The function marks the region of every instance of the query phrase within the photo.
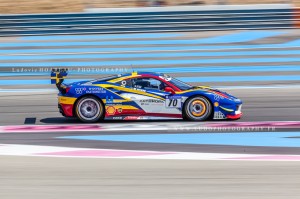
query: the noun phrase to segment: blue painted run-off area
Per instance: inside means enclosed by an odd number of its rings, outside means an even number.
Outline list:
[[[140,33],[138,34],[124,34],[98,35],[68,35],[42,36],[25,36],[18,38],[21,40],[28,41],[32,41],[39,40],[37,41],[58,40],[64,40],[62,41],[71,40],[82,40],[86,39],[93,40],[99,40],[118,39],[143,39],[147,38],[149,39],[162,38],[167,37],[165,38],[172,37],[177,37],[183,35],[179,33]]]
[[[52,67],[56,66],[67,67],[72,67],[79,66],[77,67],[96,66],[128,66],[133,65],[137,66],[142,65],[148,66],[155,65],[164,65],[187,64],[219,64],[226,63],[231,64],[235,63],[239,64],[246,63],[267,63],[290,62],[300,62],[300,57],[285,57],[283,58],[277,57],[273,58],[253,58],[249,59],[245,58],[211,59],[199,59],[191,60],[193,59],[183,60],[150,60],[152,59],[147,60],[143,60],[135,61],[137,60],[129,61],[99,61],[79,62],[81,61],[73,62],[69,61],[61,62],[48,62],[26,63],[0,63],[0,67],[5,68],[9,66],[12,67]]]
[[[64,41],[57,42],[53,41],[48,43],[40,42],[26,42],[20,43],[22,42],[14,43],[16,42],[10,43],[2,43],[0,47],[29,47],[34,46],[32,47],[41,46],[63,46],[61,47],[70,46],[94,46],[117,45],[153,45],[188,44],[208,44],[223,43],[246,42],[267,37],[276,36],[284,33],[283,32],[271,31],[246,31],[232,34],[224,35],[208,38],[201,39],[173,40],[138,40],[116,41],[72,41],[62,42]],[[164,34],[157,34],[158,38],[162,38]],[[170,34],[166,34],[166,38]],[[137,38],[140,36],[136,34]],[[124,38],[121,35],[120,38]]]
[[[59,36],[61,35],[55,36],[34,36],[20,37],[20,40],[29,41],[36,41],[34,40],[42,41],[40,40],[47,41],[54,41],[61,40],[65,41],[70,40],[94,40],[123,39],[144,39],[148,38],[153,40],[157,38],[169,38],[182,36],[184,34],[176,33],[147,33],[143,34],[125,34],[103,35],[77,35]],[[240,42],[247,42],[268,37],[275,36],[286,33],[279,31],[245,31],[237,33],[228,34],[206,38],[196,40],[201,43],[219,43]],[[133,44],[135,44],[133,40]],[[176,42],[176,40],[173,41]]]
[[[189,50],[226,50],[249,49],[253,49],[276,48],[285,48],[300,47],[300,40],[296,40],[287,43],[273,44],[262,44],[240,45],[196,45],[192,46],[188,45],[180,45],[175,43],[171,46],[151,46],[135,45],[131,45],[120,47],[117,45],[112,45],[108,47],[105,46],[101,48],[96,46],[90,46],[83,48],[74,48],[74,46],[65,46],[62,48],[56,47],[56,49],[50,48],[46,48],[44,43],[45,48],[41,49],[10,49],[2,48],[0,51],[1,54],[8,53],[21,53],[19,54],[26,53],[62,53],[95,52],[111,52],[111,53],[115,52],[134,51],[138,52],[149,51],[177,51],[182,50],[180,51]]]
[[[157,134],[135,135],[100,135],[74,136],[70,136],[58,137],[65,139],[90,140],[103,141],[130,142],[153,143],[185,144],[218,145],[250,146],[271,147],[300,147],[300,139],[296,138],[287,138],[290,137],[300,137],[300,132],[245,132],[243,133],[208,133],[168,134]]]
[[[152,53],[148,52],[140,53],[129,53],[107,54],[103,53],[95,54],[84,54],[86,53],[78,54],[66,54],[46,55],[40,54],[30,55],[32,54],[26,55],[0,55],[0,60],[9,60],[13,61],[18,60],[48,60],[53,59],[57,60],[64,59],[109,59],[123,58],[121,59],[128,58],[154,58],[181,57],[186,59],[186,57],[214,57],[237,56],[263,56],[286,55],[300,55],[300,50],[286,50],[282,51],[241,51],[219,52],[179,52],[157,53]]]

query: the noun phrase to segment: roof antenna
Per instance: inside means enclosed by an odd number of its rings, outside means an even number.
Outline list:
[[[132,64],[131,63],[132,74],[134,71],[134,69]]]

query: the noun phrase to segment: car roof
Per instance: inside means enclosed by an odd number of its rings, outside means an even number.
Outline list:
[[[137,71],[138,72],[135,71],[131,73],[122,74],[119,76],[123,77],[137,75],[141,75],[141,76],[145,75],[149,76],[147,75],[156,76],[161,76],[165,75],[161,73],[149,72],[143,72],[145,71],[141,72]]]

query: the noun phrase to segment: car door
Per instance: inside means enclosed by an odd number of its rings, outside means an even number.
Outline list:
[[[161,113],[165,102],[165,92],[159,89],[161,87],[159,87],[161,82],[160,81],[153,78],[146,78],[141,77],[137,78],[132,78],[130,83],[129,83],[131,88],[131,92],[127,92],[122,94],[122,97],[129,98],[137,104],[140,108],[144,110],[145,113]]]
[[[142,78],[133,78],[132,81],[132,87],[137,91],[145,92],[140,94],[143,96],[136,96],[136,99],[133,99],[145,112],[150,113],[159,113],[158,116],[167,116],[172,117],[172,114],[181,114],[181,111],[176,108],[180,105],[175,103],[179,101],[179,100],[174,99],[177,97],[173,96],[170,96],[170,93],[164,90],[167,86],[164,82],[158,79],[149,77],[146,77]]]

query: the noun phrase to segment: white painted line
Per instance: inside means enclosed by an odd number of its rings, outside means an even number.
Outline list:
[[[107,149],[76,148],[66,147],[42,146],[22,145],[0,144],[0,155],[13,156],[35,156],[42,157],[79,158],[101,158],[144,159],[166,159],[189,160],[222,160],[259,161],[300,161],[300,155],[260,154],[236,154],[228,153],[230,154],[222,153],[198,153],[194,152],[154,151],[129,150]]]
[[[225,133],[229,131],[240,133],[241,129],[243,132],[252,131],[251,128],[253,128],[253,133],[257,132],[256,127],[260,127],[259,130],[264,129],[268,132],[274,132],[273,129],[289,128],[293,129],[300,128],[300,121],[272,121],[250,122],[231,122],[227,121],[219,122],[204,122],[194,123],[182,121],[170,122],[164,122],[148,123],[145,120],[144,123],[134,123],[136,122],[128,123],[121,123],[117,124],[113,123],[83,124],[49,125],[16,125],[0,126],[0,133],[38,133],[61,132],[88,132],[119,131],[150,131],[148,130],[157,131],[170,131],[170,133],[186,131],[193,132],[205,133],[209,131],[215,131],[220,132],[220,129],[224,129]]]

